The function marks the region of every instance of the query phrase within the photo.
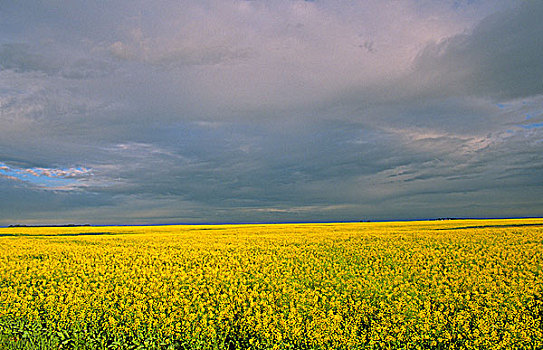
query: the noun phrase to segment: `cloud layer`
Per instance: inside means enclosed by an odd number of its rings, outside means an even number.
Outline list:
[[[385,219],[409,219],[451,216],[543,216],[543,184],[541,180],[543,142],[543,46],[542,5],[536,1],[371,1],[360,3],[345,1],[160,1],[156,3],[120,0],[104,3],[69,1],[16,2],[0,4],[0,141],[0,224],[80,222],[99,223],[235,222]]]

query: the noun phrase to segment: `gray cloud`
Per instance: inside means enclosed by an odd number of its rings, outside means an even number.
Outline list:
[[[16,72],[34,72],[32,71],[47,73],[54,73],[58,71],[59,67],[47,61],[44,57],[31,53],[27,45],[16,43],[9,44],[5,44],[0,47],[0,70],[13,70]]]
[[[0,224],[58,222],[130,223],[401,219],[452,216],[542,216],[541,196],[542,100],[539,38],[543,31],[537,19],[542,9],[538,2],[498,2],[418,1],[353,3],[349,1],[319,2],[289,1],[181,2],[165,1],[156,3],[117,1],[108,3],[43,1],[31,6],[22,2],[0,5],[0,89],[0,196],[7,199],[0,204]],[[45,185],[43,176],[73,181],[63,186]],[[45,168],[31,180],[22,175]]]
[[[419,54],[415,62],[414,79],[422,86],[444,94],[455,94],[488,97],[504,100],[533,96],[543,93],[543,41],[541,37],[543,26],[541,19],[543,15],[543,3],[536,1],[526,1],[517,8],[487,17],[469,33],[456,35],[428,45]]]

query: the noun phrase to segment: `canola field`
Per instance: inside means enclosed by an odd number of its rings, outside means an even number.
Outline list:
[[[543,349],[543,219],[516,220],[466,220],[372,223],[118,227],[0,228],[0,349]]]

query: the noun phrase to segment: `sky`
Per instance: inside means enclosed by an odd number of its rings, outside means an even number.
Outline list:
[[[0,2],[0,225],[85,223],[118,224],[392,220],[408,220],[447,217],[543,217],[543,1],[533,0],[313,0],[145,1],[22,0]]]

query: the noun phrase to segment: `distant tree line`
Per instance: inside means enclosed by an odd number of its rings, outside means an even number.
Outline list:
[[[32,225],[16,224],[15,224],[7,226],[10,228],[33,227],[83,227],[92,226],[89,224],[72,224],[52,225]]]

